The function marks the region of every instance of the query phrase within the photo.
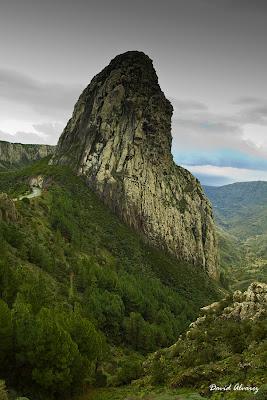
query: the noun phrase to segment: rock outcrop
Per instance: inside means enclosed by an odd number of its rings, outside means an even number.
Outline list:
[[[88,184],[125,222],[144,235],[149,242],[174,254],[178,259],[187,261],[197,266],[202,266],[212,277],[217,278],[217,244],[211,207],[198,181],[186,170],[175,165],[171,152],[172,135],[171,130],[172,105],[166,98],[160,88],[157,76],[150,58],[141,52],[133,51],[115,57],[107,67],[95,77],[81,95],[75,106],[73,114],[59,140],[56,152],[51,162],[55,164],[65,164],[71,166],[77,174],[86,176]]]
[[[44,184],[44,177],[42,175],[38,175],[38,176],[31,177],[29,181],[29,186],[32,188],[30,189],[37,188],[42,189]]]
[[[223,309],[222,318],[240,320],[249,319],[253,320],[267,316],[267,284],[258,282],[253,282],[248,288],[246,292],[236,291],[233,294],[233,304]]]
[[[13,166],[14,167],[26,164],[43,158],[53,154],[55,150],[55,146],[32,144],[27,144],[13,143],[2,141],[0,141],[0,169],[5,169]]]
[[[242,376],[245,382],[252,382],[258,387],[265,382],[266,371],[266,328],[267,306],[267,283],[253,282],[244,293],[237,291],[218,302],[202,308],[199,318],[190,325],[188,330],[178,337],[177,342],[168,348],[161,349],[154,353],[150,354],[143,364],[145,372],[144,376],[136,382],[140,385],[145,385],[153,384],[158,375],[158,371],[164,373],[164,383],[173,387],[195,387],[202,391],[206,387],[215,382],[218,387],[224,387],[225,383],[238,382]],[[231,398],[222,389],[223,394],[222,398],[226,400]],[[261,399],[267,399],[264,395]],[[206,390],[207,394],[211,391]]]
[[[190,329],[193,329],[197,326],[205,322],[207,315],[215,315],[221,319],[229,319],[237,321],[248,320],[255,320],[265,318],[267,317],[267,284],[260,282],[252,282],[246,291],[242,292],[239,290],[235,291],[230,299],[224,299],[201,308],[201,316],[195,321],[190,324]],[[188,333],[190,333],[189,329]]]

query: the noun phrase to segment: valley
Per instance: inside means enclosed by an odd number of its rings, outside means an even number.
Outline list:
[[[82,374],[80,369],[79,375],[66,375],[70,364],[58,364],[66,351],[72,354],[68,362],[72,364],[74,356],[79,364],[84,359],[89,366],[84,371],[93,383],[96,379],[104,384],[119,385],[128,383],[140,374],[142,363],[146,354],[160,347],[171,345],[197,315],[199,307],[220,298],[224,292],[199,269],[195,268],[149,246],[144,239],[121,222],[87,187],[83,179],[75,176],[65,167],[47,166],[47,159],[19,170],[0,174],[0,190],[11,197],[0,198],[1,257],[0,264],[1,302],[2,328],[11,320],[10,331],[1,331],[6,343],[1,351],[1,375],[10,385],[14,383],[23,390],[38,390],[63,393],[78,385]],[[51,334],[50,340],[58,335],[65,335],[68,342],[68,348],[58,348],[54,355],[58,360],[55,364],[40,350],[50,345],[44,338]],[[36,176],[43,176],[44,183],[42,195],[33,199],[22,196],[29,188],[29,182]],[[59,380],[46,381],[45,375],[41,380],[36,374],[46,366],[48,374],[53,374]],[[40,343],[36,343],[37,359],[31,355],[31,336],[38,333]],[[99,370],[91,370],[92,363],[104,356],[105,362]],[[15,333],[16,348],[7,345]],[[95,349],[88,344],[94,341],[99,343]],[[11,198],[20,196],[21,200],[14,203]],[[25,372],[20,379],[18,375],[22,367]],[[49,331],[43,329],[50,319]],[[32,321],[30,326],[24,325],[27,319]],[[63,378],[66,389],[60,389]],[[87,347],[82,343],[89,340]],[[11,326],[17,326],[15,332]],[[18,357],[24,361],[18,362]]]
[[[245,289],[251,282],[256,281],[267,282],[267,218],[267,209],[266,205],[267,195],[267,182],[245,182],[219,187],[203,187],[212,204],[218,228],[219,245],[221,256],[221,266],[226,270],[226,274],[230,277],[231,285],[232,289]]]
[[[73,113],[59,139],[57,146],[27,145],[0,142],[0,400],[255,400],[266,400],[266,382],[267,290],[266,279],[267,251],[267,182],[248,182],[218,187],[205,187],[186,169],[175,164],[172,153],[171,123],[173,107],[162,91],[151,59],[143,52],[129,51],[115,57],[84,89],[74,107]],[[223,388],[229,385],[234,388],[226,393]],[[213,391],[210,385],[218,385],[218,391]]]
[[[244,379],[235,372],[236,363],[250,363],[253,382],[258,385],[264,382],[264,364],[266,324],[256,320],[253,324],[227,321],[220,322],[218,313],[231,304],[232,296],[227,288],[220,287],[198,270],[156,250],[145,243],[144,239],[126,226],[87,187],[83,178],[74,176],[66,167],[50,166],[45,159],[30,166],[0,174],[0,190],[10,195],[10,200],[0,203],[2,219],[0,223],[1,231],[1,310],[0,333],[6,338],[1,351],[2,365],[12,365],[12,373],[8,366],[1,370],[1,375],[11,387],[15,381],[18,388],[31,399],[37,389],[55,396],[65,396],[70,390],[76,392],[75,400],[194,400],[211,398],[205,381],[210,381],[224,370],[224,380]],[[237,238],[221,230],[219,243],[225,278],[230,281],[232,290],[247,288],[251,280],[255,280],[257,271],[251,265],[245,269],[245,260],[253,260],[253,254],[244,252],[244,246],[238,246]],[[85,393],[80,397],[78,377],[67,375],[64,367],[58,363],[66,350],[59,347],[54,354],[58,360],[54,365],[41,349],[49,348],[55,336],[64,333],[69,342],[68,349],[74,357],[95,366],[83,371],[89,379]],[[206,323],[190,329],[189,325],[199,314],[200,307],[224,298],[214,315],[206,316]],[[21,196],[30,189],[30,183],[38,177],[42,177],[43,187],[41,195],[33,198],[23,198],[14,204],[11,198]],[[28,376],[26,371],[43,371],[45,363],[55,377],[59,370],[58,380],[48,382]],[[36,349],[39,358],[33,358],[30,354],[31,342],[26,342],[22,335],[36,335],[38,331],[39,342]],[[1,329],[10,319],[17,327],[15,332]],[[231,394],[226,399],[248,399],[248,393]],[[9,341],[14,334],[17,342],[14,353],[8,345]],[[16,375],[22,366],[25,371],[19,385]],[[214,354],[213,346],[219,341],[225,345]],[[62,391],[58,385],[62,380],[71,383]],[[96,348],[84,347],[86,343],[98,343]],[[49,322],[50,329],[43,331],[42,324]],[[32,328],[25,326],[26,318],[30,318]],[[52,334],[50,341],[44,340],[44,335]],[[90,389],[94,385],[108,387]],[[75,343],[79,352],[75,355]],[[23,364],[17,362],[22,356]]]

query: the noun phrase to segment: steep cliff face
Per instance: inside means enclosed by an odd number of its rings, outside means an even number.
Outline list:
[[[22,164],[26,164],[30,162],[38,160],[54,153],[55,147],[53,146],[45,145],[29,144],[11,143],[3,141],[0,141],[0,169],[4,169],[11,166],[18,166]]]
[[[157,76],[150,58],[143,53],[134,51],[117,56],[104,70],[94,77],[89,86],[84,90],[75,106],[73,114],[61,136],[52,163],[70,165],[76,173],[87,177],[88,185],[128,224],[143,234],[154,245],[169,251],[179,259],[188,261],[197,266],[201,266],[213,277],[217,277],[217,245],[211,207],[198,182],[188,171],[174,164],[171,153],[171,127],[172,105],[165,97],[159,86]]]

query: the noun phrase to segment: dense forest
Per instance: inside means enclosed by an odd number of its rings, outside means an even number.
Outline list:
[[[147,245],[144,239],[125,225],[88,189],[83,178],[76,177],[66,168],[51,166],[44,160],[16,171],[2,172],[0,176],[0,191],[8,194],[0,199],[0,376],[14,392],[13,398],[20,394],[35,399],[55,399],[73,396],[88,387],[127,384],[142,374],[142,363],[146,354],[171,345],[196,317],[200,307],[221,297],[223,292],[200,268],[180,262],[165,253]],[[41,175],[44,180],[42,196],[31,199],[25,198],[19,201],[11,201],[29,190],[29,179]]]

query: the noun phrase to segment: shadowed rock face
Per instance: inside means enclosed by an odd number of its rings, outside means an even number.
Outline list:
[[[52,163],[70,165],[77,174],[85,175],[89,186],[128,224],[145,235],[149,242],[172,253],[179,259],[201,266],[213,277],[217,278],[217,245],[211,207],[198,182],[188,171],[174,164],[171,152],[171,119],[173,110],[170,102],[165,97],[158,83],[158,79],[151,60],[144,53],[133,51],[117,56],[104,70],[94,77],[89,86],[84,90],[75,106],[73,114],[61,136]]]

